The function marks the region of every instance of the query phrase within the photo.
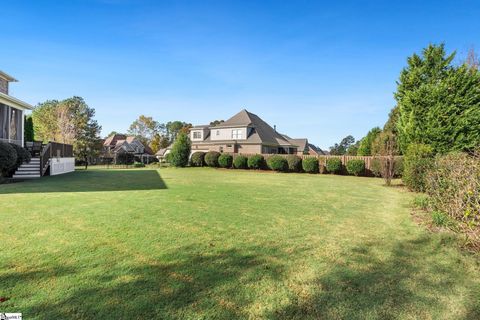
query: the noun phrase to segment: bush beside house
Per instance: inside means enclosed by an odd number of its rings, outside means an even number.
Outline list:
[[[233,156],[227,153],[223,153],[219,156],[218,161],[218,163],[220,167],[225,168],[231,168],[233,163]]]
[[[240,155],[239,155],[234,159],[233,164],[234,168],[239,169],[247,169],[248,167],[248,158],[244,156]]]
[[[218,167],[219,165],[218,160],[220,156],[220,153],[216,151],[210,151],[205,154],[205,164],[210,167]]]
[[[302,161],[302,165],[303,169],[306,173],[318,173],[319,171],[319,162],[317,158],[313,158],[313,157],[311,158],[307,158]]]
[[[340,158],[328,158],[326,161],[326,168],[327,172],[337,174],[341,172],[342,168],[342,163]]]
[[[202,167],[204,164],[205,153],[203,152],[196,152],[191,156],[190,165],[196,167]]]
[[[257,170],[262,169],[265,167],[265,160],[263,156],[259,154],[255,154],[257,155],[253,155],[248,158],[248,168]]]
[[[277,155],[273,155],[267,159],[267,164],[268,168],[274,171],[283,172],[289,171],[288,170],[289,166],[288,165],[287,159],[281,156]]]
[[[288,168],[290,172],[301,172],[302,170],[302,158],[299,157],[295,155],[288,155],[286,158],[288,164]]]
[[[11,144],[3,142],[0,141],[0,178],[2,177],[6,177],[10,174],[11,170],[15,168],[17,161],[18,156],[16,151],[14,147],[13,148]]]

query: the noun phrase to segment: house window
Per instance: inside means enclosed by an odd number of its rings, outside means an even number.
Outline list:
[[[220,130],[216,130],[216,135],[219,136],[220,134]]]
[[[201,132],[197,131],[194,131],[193,134],[193,139],[201,139]]]
[[[232,132],[232,139],[243,139],[242,132],[242,130],[240,129],[233,129]]]

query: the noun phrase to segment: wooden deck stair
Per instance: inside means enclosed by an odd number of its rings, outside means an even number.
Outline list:
[[[25,162],[19,167],[13,176],[14,179],[31,179],[40,178],[40,158],[32,158],[30,162],[29,163],[25,163]]]

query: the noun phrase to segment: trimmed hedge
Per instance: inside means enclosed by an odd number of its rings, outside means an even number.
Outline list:
[[[342,163],[340,158],[328,158],[326,161],[326,168],[327,172],[337,174],[341,172],[342,168]]]
[[[289,166],[288,165],[287,159],[283,157],[278,155],[275,155],[268,158],[267,161],[268,168],[269,168],[274,171],[283,172],[289,171],[288,170]]]
[[[261,169],[265,167],[265,160],[263,156],[259,154],[255,154],[257,155],[252,155],[252,156],[248,158],[248,167],[251,169],[257,169],[255,170]]]
[[[302,165],[303,169],[306,173],[318,173],[319,171],[319,162],[317,158],[307,158],[302,161]]]
[[[205,154],[204,152],[195,152],[191,157],[190,162],[191,166],[197,167],[201,167],[204,166],[204,162]]]
[[[7,143],[0,141],[0,176],[7,176],[13,168],[15,168],[17,161],[18,156],[16,151],[14,147],[13,147],[8,143]]]
[[[347,172],[356,176],[358,176],[365,173],[365,161],[360,159],[353,159],[348,161],[347,160],[346,166]]]
[[[232,166],[233,160],[233,156],[227,153],[222,153],[219,157],[218,159],[218,163],[220,167],[225,168],[231,168]]]
[[[210,167],[217,167],[219,166],[218,159],[220,157],[220,153],[216,151],[210,151],[206,153],[205,156],[204,160],[206,165]]]
[[[295,155],[288,155],[286,158],[288,165],[288,167],[289,171],[294,172],[301,172],[302,170],[302,158],[299,157]]]
[[[248,158],[244,156],[240,155],[234,159],[233,164],[234,168],[239,169],[247,169],[248,167]]]

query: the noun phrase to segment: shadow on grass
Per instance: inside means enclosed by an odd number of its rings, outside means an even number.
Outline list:
[[[139,170],[132,169],[114,170],[81,170],[62,175],[41,177],[42,178],[29,181],[0,185],[0,194],[36,193],[59,192],[81,192],[112,191],[146,190],[167,189],[167,187],[157,170],[151,170],[147,169]]]
[[[427,236],[413,240],[399,243],[386,256],[378,255],[381,243],[373,243],[355,248],[351,253],[351,260],[345,264],[334,266],[331,270],[314,280],[313,284],[316,289],[311,296],[305,299],[296,299],[287,305],[272,312],[267,318],[274,319],[368,319],[429,318],[480,319],[480,284],[469,280],[464,273],[465,269],[459,268],[458,261],[445,259],[441,252],[444,244],[435,244]],[[455,298],[465,290],[467,294],[454,308],[463,315],[446,316],[444,303],[451,297]],[[455,245],[447,241],[449,246]]]
[[[23,310],[24,316],[29,318],[56,319],[87,319],[93,317],[101,319],[128,319],[209,318],[227,319],[247,317],[245,307],[255,303],[255,295],[252,286],[268,279],[279,281],[284,273],[282,265],[272,262],[271,257],[277,254],[269,250],[268,256],[259,253],[262,248],[251,248],[247,250],[228,249],[202,253],[190,248],[180,248],[176,254],[162,257],[162,259],[123,268],[117,265],[112,265],[105,274],[86,281],[95,285],[87,286],[80,281],[75,282],[62,300],[51,303],[39,303]]]
[[[288,290],[289,274],[292,270],[287,267],[289,256],[285,251],[274,248],[252,247],[241,249],[213,249],[201,252],[193,247],[183,247],[157,260],[152,259],[133,262],[131,256],[121,256],[117,258],[118,264],[107,263],[109,268],[97,264],[69,275],[64,267],[59,267],[59,272],[20,275],[8,278],[0,278],[7,288],[19,281],[32,281],[32,287],[40,280],[49,282],[53,276],[60,282],[72,281],[71,288],[59,299],[34,303],[22,311],[28,318],[57,319],[85,319],[93,316],[103,319],[212,319],[252,318],[252,308],[265,307],[264,303],[272,303],[268,307],[272,311],[259,317],[271,319],[357,319],[436,318],[479,319],[478,283],[461,283],[459,275],[464,270],[459,269],[456,261],[442,261],[441,249],[427,238],[420,238],[411,241],[400,243],[389,251],[378,254],[379,243],[371,244],[353,249],[348,263],[331,265],[331,270],[308,283],[316,288],[311,295],[296,296],[291,290],[289,295],[275,296],[276,290]],[[451,297],[458,298],[458,288],[461,292],[466,293],[455,308],[457,312],[465,306],[463,316],[444,314],[446,308],[443,304]],[[101,276],[82,275],[83,271],[91,271],[102,267]],[[78,276],[73,281],[62,277]],[[279,301],[289,303],[279,308]],[[7,303],[4,309],[9,310]]]

